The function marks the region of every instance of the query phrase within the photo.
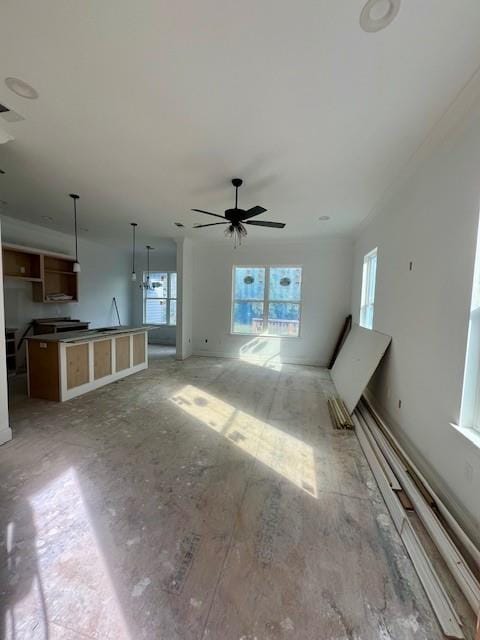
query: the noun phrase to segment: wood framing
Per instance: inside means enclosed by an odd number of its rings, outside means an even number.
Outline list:
[[[93,344],[94,358],[94,379],[97,380],[111,374],[112,372],[112,341],[109,339],[95,341]]]

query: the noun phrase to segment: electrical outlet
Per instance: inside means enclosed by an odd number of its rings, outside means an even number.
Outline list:
[[[20,273],[24,274],[25,272],[26,271],[24,266],[21,266],[20,269]]]

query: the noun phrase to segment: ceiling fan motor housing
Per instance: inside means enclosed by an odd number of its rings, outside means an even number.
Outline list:
[[[229,209],[225,210],[225,217],[233,223],[237,223],[242,220],[242,219],[246,212],[242,209],[238,208],[231,208],[233,209]]]

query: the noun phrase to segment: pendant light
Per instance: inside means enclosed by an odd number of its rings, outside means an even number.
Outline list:
[[[130,223],[132,227],[132,236],[133,234],[132,243],[132,265],[131,282],[135,282],[137,278],[135,268],[135,241],[136,227],[139,225],[136,223]]]
[[[142,283],[143,287],[147,290],[151,288],[150,285],[150,251],[153,250],[153,247],[149,245],[146,246],[147,254],[147,272],[146,281]]]
[[[74,217],[75,239],[75,261],[73,265],[73,273],[80,273],[81,269],[80,264],[78,258],[78,243],[77,220],[77,210],[76,205],[78,198],[79,200],[79,195],[71,193],[70,196],[73,200],[74,208]]]

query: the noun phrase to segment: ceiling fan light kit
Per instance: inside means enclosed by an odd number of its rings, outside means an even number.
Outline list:
[[[192,209],[192,211],[201,213],[222,219],[224,222],[219,222],[200,225],[194,225],[194,228],[201,228],[222,225],[228,225],[225,231],[225,236],[234,238],[234,244],[235,248],[241,244],[241,240],[248,234],[245,225],[261,226],[272,228],[285,228],[285,223],[266,221],[250,220],[250,218],[257,216],[267,211],[264,207],[256,206],[248,210],[244,210],[238,207],[238,188],[243,184],[243,180],[239,178],[232,178],[232,184],[235,189],[235,207],[224,211],[224,216],[204,210],[196,209]]]

